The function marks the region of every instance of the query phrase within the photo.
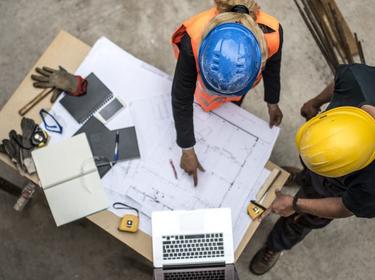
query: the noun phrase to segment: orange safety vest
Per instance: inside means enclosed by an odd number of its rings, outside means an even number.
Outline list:
[[[241,100],[241,97],[230,97],[214,96],[207,93],[202,80],[198,65],[198,53],[203,33],[207,25],[214,17],[218,15],[218,10],[214,7],[197,15],[185,21],[175,32],[172,37],[172,43],[176,59],[179,55],[179,49],[178,45],[181,41],[184,34],[187,33],[190,37],[198,75],[195,93],[195,99],[205,112],[211,111],[219,107],[226,102],[237,101]],[[264,33],[268,51],[268,56],[269,58],[279,51],[280,44],[279,23],[277,19],[259,10],[256,21],[258,24],[262,24],[276,31],[271,33]],[[254,87],[259,83],[262,78],[261,72],[253,86]]]

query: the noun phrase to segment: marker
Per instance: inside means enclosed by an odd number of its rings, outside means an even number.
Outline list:
[[[119,132],[117,129],[116,134],[115,150],[114,157],[114,162],[117,162],[119,158],[119,143],[120,137]]]
[[[172,168],[174,175],[174,176],[177,181],[178,178],[176,169],[172,160],[171,158],[169,161],[169,162]]]

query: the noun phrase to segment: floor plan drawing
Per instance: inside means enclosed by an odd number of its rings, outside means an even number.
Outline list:
[[[199,159],[206,172],[198,173],[198,186],[194,188],[192,179],[179,166],[181,150],[176,143],[176,135],[171,108],[170,95],[166,94],[144,100],[139,100],[130,104],[131,113],[137,132],[142,157],[140,161],[124,164],[133,166],[122,167],[123,170],[133,171],[122,175],[120,179],[111,178],[110,182],[120,181],[123,187],[121,193],[123,200],[129,200],[136,204],[143,215],[149,218],[152,212],[158,210],[170,210],[230,207],[232,211],[233,221],[241,228],[240,233],[244,226],[236,221],[246,213],[246,201],[251,194],[256,194],[261,185],[258,180],[263,171],[278,133],[277,129],[271,134],[256,133],[268,128],[267,123],[258,123],[254,117],[248,113],[231,117],[240,109],[229,103],[230,108],[220,111],[209,113],[203,112],[198,105],[194,103],[194,121],[196,142],[195,149]],[[176,168],[177,178],[175,177],[171,164],[171,160]],[[117,188],[112,185],[112,190]]]

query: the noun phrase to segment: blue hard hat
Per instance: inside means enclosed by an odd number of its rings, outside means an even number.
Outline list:
[[[214,92],[220,95],[229,96],[243,96],[251,89],[257,78],[261,68],[262,58],[260,46],[254,34],[247,28],[239,23],[223,23],[212,29],[204,39],[200,45],[198,60],[199,68],[204,85],[209,91]]]

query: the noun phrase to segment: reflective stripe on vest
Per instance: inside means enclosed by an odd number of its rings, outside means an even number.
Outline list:
[[[176,58],[178,58],[179,52],[178,44],[180,43],[184,34],[187,33],[190,37],[198,75],[195,93],[195,99],[205,112],[211,111],[219,107],[223,104],[227,102],[237,101],[241,100],[241,97],[226,97],[210,95],[205,88],[200,73],[198,63],[198,53],[201,40],[204,31],[209,22],[218,14],[216,7],[210,9],[192,17],[184,22],[175,32],[172,37],[172,42],[173,48]],[[276,31],[274,32],[264,34],[268,50],[268,56],[269,58],[279,51],[280,44],[279,23],[277,19],[259,10],[256,21],[258,24],[262,24]],[[262,77],[261,72],[253,86],[254,87],[261,81]]]

